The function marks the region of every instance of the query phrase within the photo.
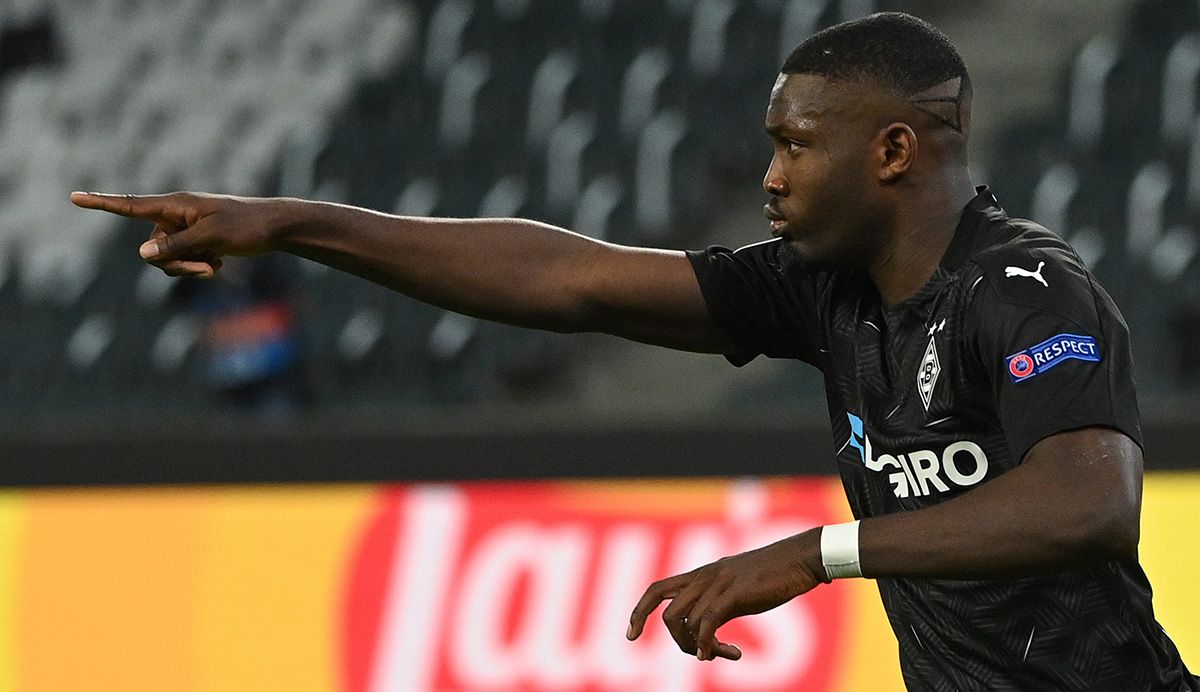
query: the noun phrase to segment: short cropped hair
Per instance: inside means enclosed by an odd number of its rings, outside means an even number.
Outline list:
[[[786,74],[812,74],[838,80],[868,79],[893,90],[902,97],[911,97],[931,87],[956,78],[961,78],[958,102],[970,94],[970,81],[965,63],[949,39],[933,25],[905,13],[886,12],[835,25],[814,34],[794,49],[785,61],[780,71]]]

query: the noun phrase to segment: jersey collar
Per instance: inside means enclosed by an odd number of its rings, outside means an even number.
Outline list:
[[[941,261],[928,281],[911,296],[896,304],[884,306],[884,311],[892,319],[908,310],[927,311],[929,301],[937,297],[948,282],[953,281],[957,270],[974,252],[976,247],[986,240],[987,221],[1006,214],[987,186],[983,185],[976,188],[977,195],[965,206],[953,237]]]
[[[976,187],[976,195],[965,207],[954,235],[940,263],[940,267],[951,272],[957,269],[972,253],[979,241],[983,239],[986,221],[1006,214],[986,184]]]

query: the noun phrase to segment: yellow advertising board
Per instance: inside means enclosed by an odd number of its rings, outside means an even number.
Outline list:
[[[42,490],[12,490],[0,494],[0,690],[338,691],[507,690],[902,690],[894,641],[871,581],[847,580],[824,586],[770,613],[734,621],[722,630],[723,638],[742,645],[743,661],[702,663],[680,653],[660,626],[633,644],[622,637],[629,610],[650,581],[814,526],[848,518],[836,478],[753,481],[652,481]],[[1190,529],[1200,512],[1200,474],[1148,477],[1143,512],[1143,562],[1156,589],[1155,611],[1188,660],[1200,661],[1200,602],[1191,583],[1200,566]]]

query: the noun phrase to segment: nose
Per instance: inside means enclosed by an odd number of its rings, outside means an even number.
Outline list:
[[[776,197],[787,197],[791,192],[786,179],[780,172],[774,157],[763,180],[763,188],[769,194]]]

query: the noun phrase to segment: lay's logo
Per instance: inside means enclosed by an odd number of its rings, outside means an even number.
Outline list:
[[[1054,336],[1040,343],[1005,358],[1008,373],[1014,383],[1021,382],[1044,372],[1067,360],[1078,360],[1092,362],[1101,362],[1101,355],[1094,337],[1063,333]]]

